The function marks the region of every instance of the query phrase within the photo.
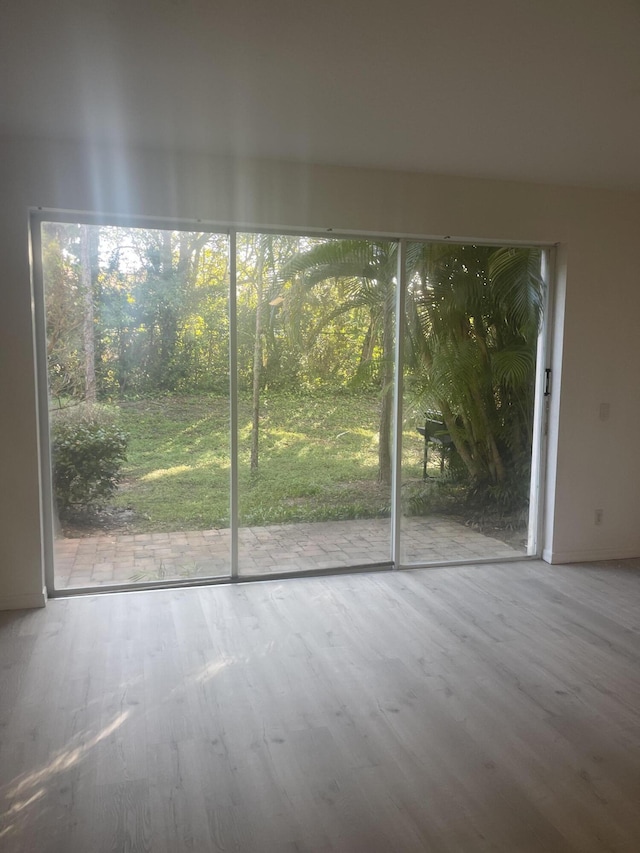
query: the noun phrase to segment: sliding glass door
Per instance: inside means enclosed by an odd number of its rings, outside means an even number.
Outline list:
[[[239,534],[238,569],[240,576],[326,570],[390,563],[390,488],[392,468],[393,349],[395,336],[394,307],[396,287],[397,247],[396,242],[242,233],[237,234],[237,301],[239,416]]]
[[[547,289],[542,270],[543,253],[540,249],[464,244],[413,242],[407,244],[406,335],[403,366],[403,421],[401,559],[403,565],[512,558],[535,552],[535,519],[530,502],[536,389],[539,379],[539,339],[543,325]]]
[[[225,234],[60,222],[42,222],[41,237],[50,444],[56,589],[183,581],[229,575],[229,333],[229,239]]]
[[[234,231],[219,233],[59,221],[39,222],[42,281],[40,331],[49,445],[43,450],[53,494],[52,530],[56,589],[193,582],[367,568],[516,558],[535,553],[542,431],[543,321],[547,295],[543,250],[530,248]]]

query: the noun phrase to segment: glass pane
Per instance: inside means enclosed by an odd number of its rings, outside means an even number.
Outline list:
[[[326,569],[385,562],[390,560],[390,502],[394,319],[397,249],[394,242],[326,239],[258,234],[238,234],[237,267],[239,398],[239,573],[246,575]]]
[[[407,335],[404,370],[401,549],[403,564],[516,557],[527,553],[533,424],[537,347],[546,290],[541,272],[541,249],[422,243],[410,243],[407,252]]]
[[[227,236],[203,233],[56,223],[43,223],[42,240],[56,533],[55,550],[55,583],[56,589],[229,575],[229,459],[228,322],[229,252]]]

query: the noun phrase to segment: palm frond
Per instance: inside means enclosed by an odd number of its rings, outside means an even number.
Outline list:
[[[512,327],[523,329],[532,328],[538,331],[541,320],[544,303],[545,287],[541,272],[541,255],[539,250],[508,247],[503,247],[494,251],[489,260],[488,268],[493,298]]]
[[[516,389],[526,384],[532,377],[535,370],[535,353],[530,346],[523,345],[509,349],[505,348],[492,353],[491,360],[493,375],[497,383],[502,384],[512,389]]]

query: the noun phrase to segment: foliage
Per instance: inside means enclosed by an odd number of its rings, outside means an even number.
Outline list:
[[[98,507],[114,495],[119,481],[122,464],[126,457],[127,437],[117,424],[117,411],[106,407],[81,404],[64,409],[53,410],[51,421],[51,437],[53,464],[53,491],[57,507],[62,516],[66,516],[75,511],[85,511]]]
[[[79,238],[77,226],[62,224],[51,224],[44,230],[42,252],[46,278],[47,356],[50,391],[53,397],[72,396],[81,399],[84,393],[82,323],[82,300],[79,265]]]
[[[540,273],[541,259],[539,250],[467,245],[423,244],[410,277],[411,298],[407,300],[407,385],[425,408],[440,412],[469,478],[467,496],[499,505],[523,506],[528,498],[537,338],[544,303],[544,284]]]
[[[226,235],[100,226],[87,227],[90,276],[81,277],[82,233],[79,225],[48,223],[42,228],[51,395],[81,400],[87,396],[90,331],[87,297],[93,295],[94,356],[97,397],[102,400],[141,400],[165,395],[228,394],[229,381],[229,249]],[[544,300],[540,250],[488,246],[408,242],[407,247],[404,372],[405,387],[414,406],[444,420],[463,472],[462,486],[468,500],[487,501],[497,507],[522,507],[528,498],[537,338]],[[391,474],[392,403],[398,244],[394,241],[238,233],[236,305],[238,380],[241,394],[252,395],[253,407],[249,418],[254,473],[259,453],[269,449],[269,396],[295,391],[331,396],[368,391],[377,414],[378,479],[388,485]]]
[[[96,226],[92,229],[96,346],[96,374],[99,399],[134,398],[162,393],[224,393],[228,387],[229,295],[228,249],[225,235],[157,231],[149,229]],[[327,239],[241,233],[237,235],[237,279],[238,373],[241,390],[251,390],[254,372],[256,318],[259,301],[262,309],[259,337],[261,389],[340,387],[352,384],[380,385],[381,341],[370,335],[372,305],[364,299],[353,300],[352,279],[328,279],[309,288],[287,270],[290,260],[324,244],[341,242]],[[84,398],[79,226],[44,223],[43,250],[47,312],[47,335],[50,348],[49,371],[52,394]]]
[[[441,478],[428,478],[424,480],[417,479],[406,483],[403,492],[402,499],[403,513],[407,516],[423,516],[461,513],[461,507],[464,503],[465,490],[460,483],[448,477]]]
[[[387,484],[391,482],[392,465],[391,458],[393,378],[394,311],[397,267],[397,243],[388,241],[342,239],[325,241],[304,252],[298,253],[286,267],[285,272],[289,276],[299,274],[302,288],[310,290],[327,281],[341,281],[343,296],[338,307],[330,316],[335,317],[358,310],[367,312],[366,330],[360,362],[356,376],[370,370],[377,357],[379,361],[378,375],[381,403],[379,427],[378,475],[381,482]]]

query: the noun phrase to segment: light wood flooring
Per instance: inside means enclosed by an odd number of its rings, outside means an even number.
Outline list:
[[[0,852],[59,853],[181,853],[185,851],[404,853],[418,851],[588,853],[640,850],[640,563],[551,567],[537,561],[109,595],[51,601],[45,610],[0,615]]]

